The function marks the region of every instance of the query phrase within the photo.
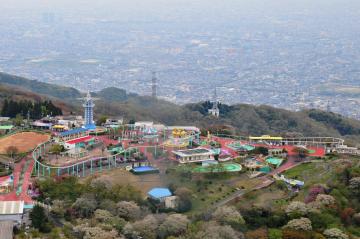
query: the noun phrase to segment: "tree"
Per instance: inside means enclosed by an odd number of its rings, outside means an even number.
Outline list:
[[[323,186],[319,185],[316,185],[312,187],[309,190],[309,192],[306,198],[305,199],[305,203],[309,203],[315,201],[318,194],[324,194],[325,192],[325,190]]]
[[[97,121],[96,122],[97,127],[98,126],[102,126],[106,121],[108,117],[104,115],[101,115]]]
[[[322,206],[327,207],[334,205],[335,205],[336,201],[333,196],[324,194],[318,194],[315,201],[316,203]]]
[[[8,146],[6,149],[6,151],[7,155],[13,159],[13,158],[19,151],[17,147],[15,146]]]
[[[312,239],[312,236],[310,232],[303,231],[299,231],[290,229],[284,229],[282,232],[282,239]]]
[[[223,206],[216,209],[212,216],[214,220],[215,220],[221,224],[222,225],[231,225],[229,226],[235,225],[244,224],[245,222],[243,218],[236,208],[232,206]]]
[[[348,186],[351,191],[351,193],[355,196],[356,196],[360,197],[360,177],[356,177],[352,178],[349,182],[349,186]]]
[[[56,155],[56,160],[58,156],[59,154],[60,156],[60,153],[64,150],[64,146],[63,146],[59,144],[53,144],[51,147],[50,152]]]
[[[186,212],[190,210],[191,210],[192,206],[191,197],[192,191],[185,187],[179,187],[175,192],[175,196],[176,194],[179,198],[178,205],[178,211],[181,212]]]
[[[116,214],[120,217],[126,219],[124,220],[128,220],[132,221],[140,218],[141,214],[141,210],[139,206],[134,202],[130,201],[121,201],[117,203],[116,208]]]
[[[92,238],[101,239],[121,239],[124,237],[119,237],[118,233],[117,231],[113,229],[108,231],[96,226],[97,227],[91,227],[85,224],[86,225],[82,224],[75,227],[74,228],[74,232],[81,235],[81,238],[86,239],[94,239]]]
[[[22,115],[21,114],[17,114],[15,119],[14,120],[14,124],[17,126],[21,126],[21,124],[22,124],[24,119]]]
[[[113,217],[113,216],[109,211],[100,209],[97,209],[94,213],[94,218],[98,221],[102,223],[106,223],[110,221]]]
[[[285,211],[286,211],[286,214],[294,218],[301,216],[303,216],[307,214],[308,210],[305,203],[298,201],[292,201],[287,207]]]
[[[339,229],[335,228],[333,228],[325,230],[323,234],[324,234],[324,236],[328,239],[349,239],[349,236],[344,233]]]
[[[45,209],[42,207],[36,204],[30,213],[30,217],[32,224],[33,227],[37,229],[41,232],[47,233],[51,231],[51,227],[48,221],[48,218],[45,212]]]
[[[252,231],[248,231],[245,235],[246,239],[268,239],[268,233],[266,228],[260,228]]]
[[[325,229],[330,225],[337,225],[341,224],[339,218],[325,210],[323,211],[318,211],[310,212],[308,215],[309,219],[311,220],[313,229],[319,231],[321,231]]]
[[[186,215],[178,214],[172,214],[166,218],[164,222],[160,225],[159,230],[159,234],[160,238],[166,238],[170,236],[178,236],[182,234],[186,231],[187,227],[190,222]]]
[[[306,158],[307,157],[309,153],[307,149],[302,147],[296,147],[291,151],[293,152],[297,154],[298,154],[298,156],[302,159]]]
[[[299,219],[294,219],[289,221],[287,225],[284,226],[285,229],[290,229],[298,231],[310,231],[312,230],[312,226],[311,221],[307,218],[303,218],[303,217]]]
[[[194,237],[194,239],[205,239],[203,238],[210,239],[238,239],[245,238],[243,234],[235,231],[231,226],[223,226],[219,225],[215,222],[206,222],[208,223],[204,223],[200,231],[198,231]]]
[[[52,213],[59,216],[60,217],[64,217],[66,210],[66,206],[64,201],[60,200],[55,200],[52,202],[51,211]]]
[[[345,225],[350,225],[352,221],[352,219],[353,215],[357,212],[352,208],[346,208],[341,211],[340,216],[342,220]]]
[[[269,155],[268,154],[268,148],[264,147],[260,147],[262,146],[258,147],[257,147],[251,151],[249,152],[252,154],[261,154],[265,156]]]
[[[73,207],[81,217],[88,217],[92,215],[95,210],[97,206],[97,203],[95,199],[83,196],[79,198],[78,198],[73,205]]]
[[[157,230],[159,226],[159,224],[156,218],[152,215],[148,215],[143,219],[139,221],[137,221],[133,223],[128,223],[124,228],[124,234],[129,238],[133,238],[156,239],[157,235]]]

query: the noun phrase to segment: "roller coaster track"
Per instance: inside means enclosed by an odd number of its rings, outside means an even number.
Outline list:
[[[137,163],[135,162],[129,162],[127,156],[131,157],[130,156],[131,152],[139,152],[140,150],[144,150],[146,155],[148,149],[154,149],[155,156],[160,148],[168,148],[164,143],[152,145],[143,145],[131,146],[114,155],[101,157],[96,157],[88,159],[78,162],[66,165],[59,166],[49,165],[39,161],[40,157],[43,157],[46,153],[47,146],[51,144],[51,140],[44,143],[39,145],[34,149],[32,153],[32,157],[34,161],[33,175],[40,177],[41,176],[59,176],[65,173],[72,175],[81,177],[98,172],[100,172],[104,169],[109,169],[113,168],[124,167],[132,163]],[[188,139],[193,141],[195,137],[199,137],[199,134],[188,137]],[[123,161],[119,160],[123,157]],[[87,170],[90,173],[86,173]]]

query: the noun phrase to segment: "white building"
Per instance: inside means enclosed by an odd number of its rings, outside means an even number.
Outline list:
[[[204,148],[196,148],[194,149],[181,150],[173,151],[173,153],[177,161],[180,163],[192,163],[196,162],[209,161],[214,160],[214,152],[211,150]]]
[[[208,111],[209,114],[215,116],[215,117],[219,117],[220,113],[220,111],[218,107],[218,103],[217,101],[213,103],[213,107],[210,109]]]
[[[23,215],[24,209],[24,201],[0,201],[0,221],[11,221],[15,223],[21,224],[22,222]]]

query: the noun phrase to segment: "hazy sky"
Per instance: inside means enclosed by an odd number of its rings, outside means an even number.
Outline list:
[[[44,11],[65,12],[72,13],[77,12],[91,15],[96,14],[102,15],[107,13],[111,15],[116,15],[124,12],[138,14],[151,14],[155,12],[159,14],[176,13],[185,12],[191,10],[195,12],[199,11],[204,12],[209,11],[209,14],[216,13],[221,15],[222,11],[243,11],[241,10],[250,11],[282,13],[283,11],[294,10],[302,11],[307,10],[323,12],[342,12],[342,11],[358,9],[357,13],[360,13],[360,0],[0,0],[0,8],[9,11]]]

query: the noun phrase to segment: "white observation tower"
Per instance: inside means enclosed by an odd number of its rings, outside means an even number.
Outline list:
[[[86,98],[84,98],[85,101],[83,105],[84,110],[84,114],[85,124],[83,127],[89,130],[95,130],[96,128],[95,123],[94,125],[93,114],[93,109],[95,105],[93,102],[93,100],[91,97],[90,91],[88,91]]]

